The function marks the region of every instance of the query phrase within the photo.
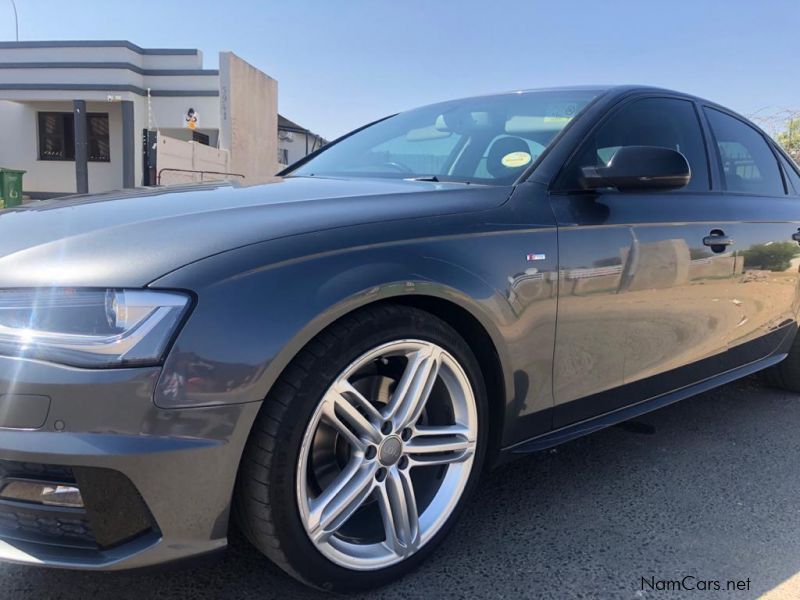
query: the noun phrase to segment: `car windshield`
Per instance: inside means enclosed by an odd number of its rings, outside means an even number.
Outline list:
[[[403,112],[367,127],[341,140],[288,174],[294,176],[328,176],[397,178],[502,185],[512,184],[526,168],[530,166],[578,112],[599,94],[598,90],[564,90],[514,93],[452,101]]]

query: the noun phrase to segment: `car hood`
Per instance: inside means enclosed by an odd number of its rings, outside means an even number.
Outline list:
[[[258,242],[315,231],[390,220],[423,217],[485,209],[503,203],[510,194],[510,188],[399,180],[312,178],[291,177],[256,186],[206,185],[136,190],[47,201],[0,212],[0,287],[81,286],[108,287],[141,287],[172,270],[211,255]]]

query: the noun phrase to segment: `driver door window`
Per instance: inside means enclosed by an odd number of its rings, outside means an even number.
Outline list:
[[[592,133],[567,170],[564,189],[580,189],[579,179],[582,167],[589,166],[603,167],[609,164],[617,150],[623,146],[652,146],[668,148],[681,152],[686,158],[690,166],[692,175],[690,183],[682,189],[689,191],[706,191],[710,190],[707,157],[699,120],[693,104],[686,100],[666,98],[649,98],[635,101],[621,108]]]

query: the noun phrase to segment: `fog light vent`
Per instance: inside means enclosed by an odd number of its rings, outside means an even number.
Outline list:
[[[40,504],[44,505],[74,508],[83,508],[84,504],[79,488],[74,485],[30,480],[11,480],[3,486],[0,492],[0,499],[5,500]]]

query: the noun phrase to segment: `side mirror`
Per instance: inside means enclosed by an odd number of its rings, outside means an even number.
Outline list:
[[[616,188],[620,191],[652,190],[668,190],[681,188],[688,184],[691,178],[691,170],[687,160],[680,152],[669,148],[645,146],[623,146],[618,149],[606,167],[582,167],[581,185],[586,189],[593,189],[611,187]]]

